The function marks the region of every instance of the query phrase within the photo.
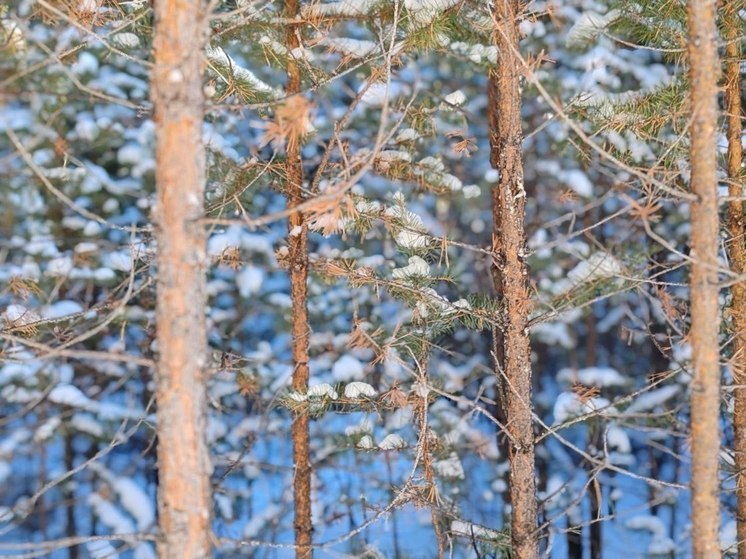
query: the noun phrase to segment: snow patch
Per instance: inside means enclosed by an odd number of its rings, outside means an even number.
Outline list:
[[[418,277],[423,278],[430,277],[430,266],[425,260],[418,256],[413,256],[408,259],[409,264],[406,266],[401,268],[397,268],[392,271],[393,278],[397,279],[406,280],[413,277]]]
[[[356,399],[362,396],[372,398],[376,396],[376,390],[370,384],[362,382],[353,382],[345,385],[344,396],[347,398]]]
[[[627,413],[637,413],[651,411],[657,407],[662,405],[677,394],[682,388],[678,385],[668,385],[642,394],[635,399],[626,410]]]
[[[378,448],[382,450],[396,450],[404,448],[408,445],[407,444],[402,437],[397,434],[389,434],[378,444]]]
[[[338,394],[332,385],[325,383],[320,383],[309,388],[307,395],[310,397],[315,397],[336,399],[338,398]]]
[[[348,382],[362,377],[364,373],[364,364],[354,357],[348,354],[344,354],[334,364],[332,367],[332,377],[339,382]]]

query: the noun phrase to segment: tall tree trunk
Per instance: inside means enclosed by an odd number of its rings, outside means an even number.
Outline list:
[[[602,489],[599,477],[594,471],[594,463],[584,460],[584,465],[589,477],[595,475],[593,481],[588,487],[590,510],[590,523],[589,527],[590,537],[589,543],[591,559],[601,559],[603,555],[603,528],[601,507],[602,503]],[[593,367],[597,365],[598,333],[594,305],[590,305],[586,321],[587,330],[586,338],[585,367]],[[594,448],[596,453],[603,448],[603,426],[598,422],[588,421],[587,445]],[[584,221],[585,227],[590,227],[594,221],[591,212],[587,212]]]
[[[513,555],[520,559],[532,559],[538,556],[536,488],[531,393],[531,371],[528,317],[531,307],[526,259],[526,239],[524,227],[526,193],[523,184],[520,75],[521,63],[518,52],[519,35],[517,26],[520,4],[519,0],[496,0],[494,13],[496,45],[500,53],[500,59],[496,69],[490,74],[489,103],[491,163],[499,172],[499,181],[492,190],[493,212],[493,278],[497,292],[502,293],[503,315],[503,363],[496,363],[498,382],[502,387],[510,444],[509,450],[512,515],[511,534]]]
[[[716,0],[690,0],[688,4],[688,59],[692,118],[690,134],[691,188],[696,197],[691,206],[691,253],[693,257],[691,269],[691,323],[690,336],[694,377],[691,389],[692,504],[692,528],[693,554],[696,559],[720,557],[718,537],[720,515],[719,510],[719,481],[718,466],[720,439],[718,426],[720,397],[720,374],[718,341],[719,321],[718,294],[718,237],[719,229],[716,174],[717,86],[719,67],[717,49]]]
[[[65,486],[65,497],[66,501],[65,508],[65,533],[67,537],[72,538],[77,536],[79,532],[76,523],[76,500],[75,485],[68,482]],[[75,451],[73,442],[74,434],[68,431],[64,435],[64,463],[65,471],[71,472],[75,467]],[[71,545],[68,551],[68,559],[78,559],[80,555],[79,546]]]
[[[308,265],[307,239],[308,229],[304,214],[299,211],[290,215],[288,222],[288,235],[292,309],[292,354],[294,366],[292,386],[296,392],[304,393],[308,392],[309,374],[308,355],[309,333],[307,302],[307,287]],[[300,412],[294,417],[292,427],[294,471],[295,534],[296,556],[303,559],[312,558],[311,479],[309,420],[307,413]],[[289,206],[293,207],[303,203],[303,169],[300,138],[290,138],[287,143],[286,179]],[[301,69],[292,55],[300,45],[298,25],[289,24],[286,31],[286,45],[289,52],[287,67],[287,93],[290,97],[301,93]],[[285,14],[288,19],[294,19],[299,16],[300,8],[299,0],[285,0]],[[290,234],[298,227],[301,234]]]
[[[746,388],[746,302],[746,282],[734,284],[732,291],[731,315],[733,330],[733,348],[732,365],[735,403],[733,420],[735,457],[737,473],[737,524],[738,554],[740,559],[746,559]],[[728,144],[727,163],[730,196],[739,197],[743,196],[743,175],[741,171],[743,152],[741,139],[743,131],[741,116],[741,78],[740,73],[742,24],[735,1],[731,0],[725,3],[722,16],[725,42],[725,106]],[[735,200],[729,203],[727,227],[730,237],[728,251],[733,271],[739,274],[746,274],[746,252],[743,201]]]
[[[205,372],[207,353],[205,308],[206,304],[206,272],[208,264],[205,235],[202,223],[205,180],[205,153],[201,137],[203,113],[202,55],[207,29],[203,3],[198,0],[158,0],[155,4],[154,66],[152,80],[156,132],[156,184],[157,204],[155,210],[158,246],[157,266],[158,270],[156,314],[158,347],[156,386],[159,484],[158,505],[161,534],[157,552],[161,558],[200,559],[211,556],[211,501],[210,482],[211,466],[206,439],[206,403]]]

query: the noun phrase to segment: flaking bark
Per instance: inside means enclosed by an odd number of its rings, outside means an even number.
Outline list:
[[[161,535],[158,545],[158,557],[170,559],[202,559],[211,556],[211,499],[210,484],[211,466],[206,439],[206,403],[205,372],[207,351],[205,310],[207,257],[205,235],[202,224],[205,177],[205,153],[201,137],[203,118],[202,54],[206,32],[206,21],[201,2],[194,0],[159,0],[155,4],[154,64],[152,80],[156,143],[156,200],[155,216],[158,244],[157,267],[158,271],[156,312],[158,345],[156,394],[158,446],[158,506]]]
[[[691,252],[693,259],[691,267],[691,322],[690,337],[694,375],[691,388],[692,510],[692,531],[693,557],[707,559],[720,556],[718,536],[720,516],[719,511],[719,482],[718,465],[720,445],[719,423],[720,375],[718,338],[719,320],[717,275],[719,221],[718,217],[716,148],[717,144],[717,84],[719,69],[717,49],[716,0],[690,0],[688,6],[688,49],[690,96],[692,113],[690,139],[691,190],[697,196],[691,205]]]
[[[309,330],[307,304],[308,255],[307,248],[308,227],[303,213],[299,211],[290,215],[288,222],[289,233],[299,228],[300,233],[288,235],[292,309],[292,354],[294,367],[292,385],[294,391],[305,394],[308,390],[309,376],[308,356]],[[301,411],[293,419],[292,428],[294,473],[294,500],[295,514],[294,521],[296,557],[306,559],[312,557],[311,478],[309,416]],[[302,186],[303,180],[303,169],[300,140],[296,139],[287,142],[286,182],[289,207],[296,207],[304,201]],[[291,54],[300,46],[298,25],[289,24],[286,31],[286,45],[289,53],[287,67],[287,95],[295,95],[301,93],[301,78],[300,67]],[[290,19],[296,18],[300,12],[299,0],[285,0],[285,14]]]
[[[731,315],[733,343],[732,365],[734,388],[734,412],[733,419],[735,459],[737,474],[737,525],[738,555],[740,559],[746,559],[746,388],[746,332],[746,282],[739,282],[732,287]],[[741,140],[743,129],[741,118],[741,79],[740,72],[742,24],[735,1],[725,2],[722,15],[724,28],[725,54],[725,106],[728,148],[727,157],[727,171],[729,182],[729,196],[740,198],[743,192],[743,176],[741,170],[743,151]],[[728,205],[727,228],[729,235],[728,252],[732,270],[740,275],[746,273],[746,252],[743,201],[734,199]]]
[[[490,73],[489,92],[491,165],[499,171],[499,181],[492,191],[493,215],[493,275],[496,291],[502,295],[503,313],[502,348],[502,363],[496,362],[496,372],[501,389],[509,434],[510,496],[512,507],[511,534],[513,556],[520,559],[532,559],[538,556],[536,484],[534,466],[534,440],[532,420],[530,350],[528,320],[531,307],[525,245],[526,239],[524,226],[526,194],[523,183],[520,74],[522,65],[518,52],[518,19],[521,9],[521,2],[514,0],[496,0],[494,9],[495,39],[500,56],[497,68]]]

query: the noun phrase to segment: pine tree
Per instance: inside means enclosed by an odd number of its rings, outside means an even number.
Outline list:
[[[307,239],[308,227],[303,210],[293,211],[288,220],[288,262],[291,281],[292,317],[292,351],[293,365],[292,390],[304,394],[308,392],[309,380],[309,340],[310,332],[307,307],[308,255]],[[289,208],[294,208],[302,204],[305,198],[303,187],[303,164],[301,152],[301,139],[305,132],[308,104],[302,96],[300,63],[295,58],[301,47],[300,39],[302,27],[292,23],[287,26],[285,42],[287,50],[287,70],[288,80],[286,90],[288,97],[284,108],[278,111],[278,120],[285,117],[288,121],[285,176]],[[293,419],[292,427],[294,475],[295,536],[296,556],[300,559],[308,559],[312,557],[311,480],[312,472],[309,435],[309,414],[302,409]],[[284,14],[288,20],[294,20],[300,16],[300,2],[296,0],[286,0]]]
[[[521,15],[522,6],[519,0],[497,0],[494,13],[495,40],[500,56],[496,69],[491,72],[489,85],[490,157],[492,165],[499,173],[499,180],[492,190],[493,222],[492,270],[496,290],[503,300],[503,330],[498,342],[503,346],[495,352],[495,368],[501,401],[504,406],[509,443],[510,487],[512,512],[511,529],[512,552],[517,558],[528,559],[538,557],[537,512],[531,386],[531,366],[528,324],[531,306],[528,284],[529,279],[526,261],[526,238],[524,224],[526,196],[523,179],[521,100],[521,76],[522,62],[519,51],[518,19]]]
[[[156,142],[156,216],[158,247],[158,281],[156,311],[158,348],[156,393],[158,442],[159,522],[163,538],[159,544],[159,555],[166,558],[203,559],[212,553],[211,525],[212,509],[210,476],[212,469],[206,440],[207,410],[206,380],[207,354],[206,323],[206,271],[208,263],[204,229],[202,224],[205,182],[205,153],[202,141],[203,106],[202,51],[206,37],[206,13],[200,1],[188,2],[166,0],[155,3],[154,63],[152,79]]]
[[[732,270],[739,275],[746,273],[746,246],[744,239],[746,232],[743,201],[743,155],[742,140],[743,132],[741,98],[742,94],[740,69],[742,57],[741,47],[743,24],[739,10],[739,2],[729,1],[724,4],[721,15],[723,39],[725,43],[724,58],[724,75],[725,93],[724,108],[728,140],[727,163],[728,191],[733,200],[729,204],[726,227],[730,237],[728,247]],[[732,337],[733,335],[731,366],[735,388],[733,393],[734,403],[733,422],[737,496],[737,530],[738,554],[741,559],[746,559],[746,410],[746,391],[743,387],[746,382],[746,283],[740,281],[733,285],[730,310]]]
[[[717,47],[716,4],[714,0],[691,0],[688,5],[688,54],[691,113],[690,142],[691,190],[697,197],[691,204],[692,237],[691,242],[691,323],[690,334],[694,374],[691,397],[692,499],[692,533],[693,555],[696,559],[716,557],[720,554],[718,538],[720,517],[719,495],[720,487],[718,469],[720,446],[719,418],[720,414],[720,375],[718,283],[718,242],[719,230],[717,188],[716,136],[718,124],[717,101],[717,81],[719,70]]]

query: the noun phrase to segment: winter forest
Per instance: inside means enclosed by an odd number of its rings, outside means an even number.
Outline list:
[[[597,559],[746,557],[746,220],[743,148],[746,0],[7,0],[0,5],[0,557],[65,559],[344,558],[378,559]]]

